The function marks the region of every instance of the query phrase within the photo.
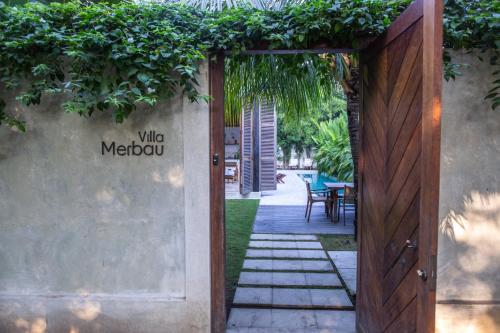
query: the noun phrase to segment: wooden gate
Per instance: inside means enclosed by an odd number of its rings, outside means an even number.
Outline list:
[[[434,332],[434,326],[439,174],[440,112],[440,101],[442,74],[442,2],[435,0],[417,0],[394,22],[387,32],[368,47],[361,55],[362,90],[359,213],[358,291],[357,296],[357,324],[359,332]]]

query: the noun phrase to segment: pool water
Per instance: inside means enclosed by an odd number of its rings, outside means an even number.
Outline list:
[[[311,190],[325,190],[324,182],[337,182],[337,179],[334,177],[330,177],[322,174],[312,173],[305,173],[303,174],[299,174],[299,176],[304,182],[307,181],[311,184]]]

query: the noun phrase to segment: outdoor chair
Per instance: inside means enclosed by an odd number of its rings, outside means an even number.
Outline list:
[[[283,184],[285,183],[284,180],[285,176],[286,178],[286,174],[280,173],[279,172],[276,176],[276,182],[279,183]]]
[[[324,203],[325,207],[325,214],[330,217],[330,207],[332,207],[334,200],[330,195],[330,191],[326,190],[311,190],[310,184],[307,180],[306,183],[307,193],[308,199],[306,209],[305,217],[307,217],[307,221],[309,224],[313,203]]]
[[[342,203],[343,215],[343,219],[344,227],[346,224],[346,206],[349,205],[349,206],[354,208],[356,197],[353,187],[349,186],[345,185],[347,186],[344,186],[343,194],[338,196],[337,215],[337,221],[339,221],[340,215],[340,206]]]

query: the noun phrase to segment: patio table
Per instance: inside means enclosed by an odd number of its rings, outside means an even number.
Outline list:
[[[345,182],[323,182],[324,186],[328,188],[331,192],[334,199],[335,197],[334,204],[332,211],[332,221],[335,222],[339,222],[335,220],[337,219],[337,215],[337,213],[336,215],[338,200],[337,201],[338,196],[338,192],[339,190],[343,190],[345,186],[351,187],[355,187],[353,183]]]

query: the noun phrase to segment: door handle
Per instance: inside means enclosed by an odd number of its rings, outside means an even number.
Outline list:
[[[416,240],[412,241],[410,240],[406,240],[406,242],[405,243],[407,248],[412,248],[416,249],[417,248],[417,244]]]
[[[423,269],[417,269],[417,276],[421,278],[424,281],[428,280],[427,279],[427,272]]]
[[[218,166],[219,164],[219,154],[215,153],[216,154],[213,154],[212,162],[214,166]]]

